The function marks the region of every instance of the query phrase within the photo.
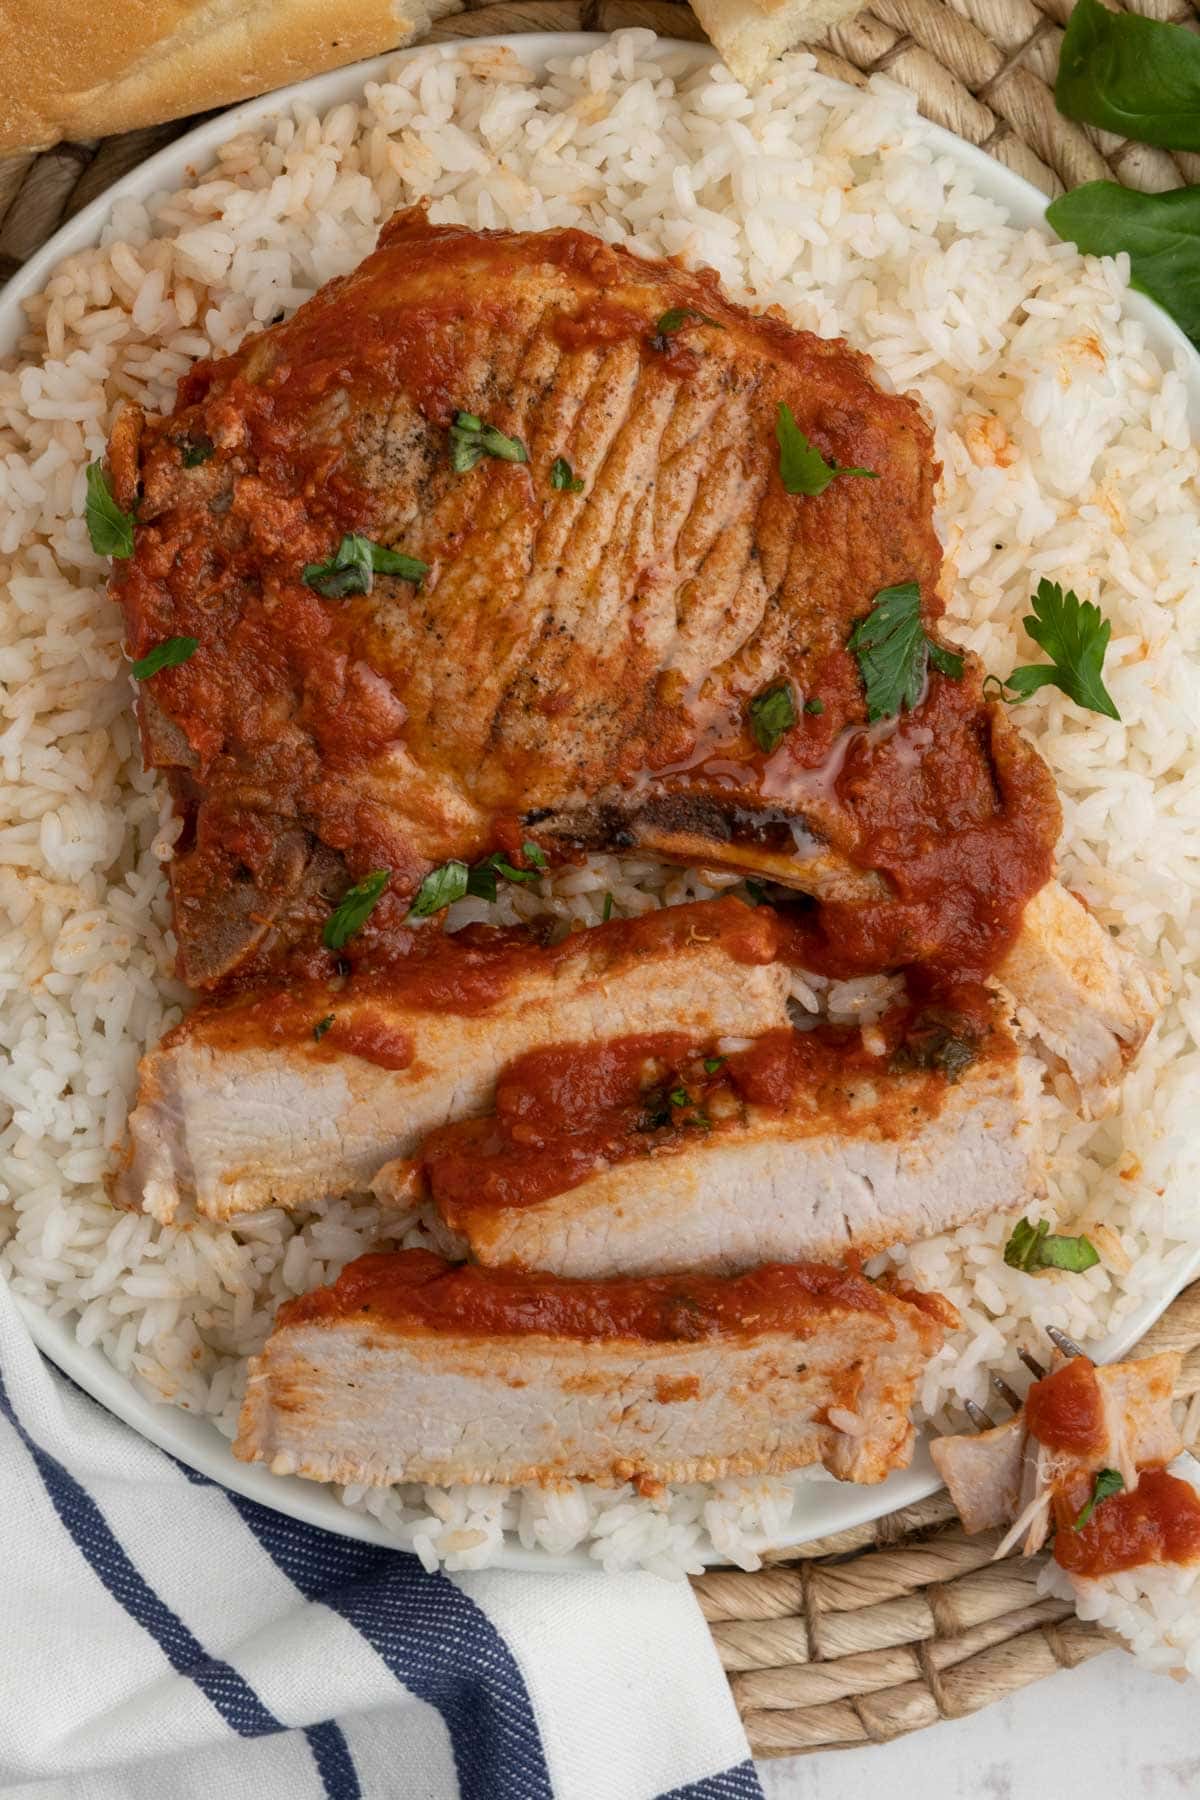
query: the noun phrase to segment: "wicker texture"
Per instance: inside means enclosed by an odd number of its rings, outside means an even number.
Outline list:
[[[962,1717],[1065,1667],[1073,1667],[1112,1646],[1099,1627],[1076,1620],[1069,1603],[1037,1597],[1037,1576],[1046,1556],[991,1561],[1000,1532],[967,1537],[943,1491],[901,1512],[807,1545],[754,1575],[719,1569],[694,1582],[756,1756],[785,1755],[883,1742],[946,1718]],[[1184,1356],[1177,1395],[1185,1401],[1200,1393],[1200,1286],[1197,1282],[1180,1297],[1132,1353],[1135,1357],[1175,1349]]]
[[[758,1757],[877,1743],[974,1710],[1111,1647],[1097,1627],[1079,1622],[1065,1603],[1036,1596],[1039,1559],[991,1562],[997,1534],[966,1538],[944,1493],[876,1522],[808,1545],[755,1574],[714,1570],[694,1584]],[[1053,89],[1062,31],[1075,0],[873,0],[871,7],[836,27],[813,50],[823,71],[859,86],[878,71],[910,88],[925,116],[981,148],[1051,196],[1088,180],[1107,178],[1150,192],[1200,181],[1200,157],[1137,145],[1064,119],[1054,110]],[[188,118],[95,143],[66,143],[43,154],[0,157],[0,283],[60,226],[119,177],[199,121]],[[701,27],[683,0],[514,0],[479,7],[468,0],[465,9],[438,22],[430,41],[499,33],[648,26],[663,34],[702,41]],[[1176,1302],[1139,1350],[1178,1349],[1185,1353],[1180,1395],[1200,1393],[1200,1282]],[[1129,9],[1200,31],[1200,0],[1131,0]]]

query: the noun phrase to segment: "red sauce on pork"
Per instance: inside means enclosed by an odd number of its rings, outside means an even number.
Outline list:
[[[1070,1493],[1056,1496],[1055,1560],[1070,1573],[1094,1579],[1147,1564],[1192,1564],[1200,1561],[1200,1496],[1191,1484],[1159,1467],[1142,1470],[1136,1489],[1120,1492],[1098,1503],[1088,1523],[1076,1532],[1074,1522],[1089,1496],[1086,1483],[1074,1483]]]
[[[300,1296],[279,1309],[277,1330],[305,1323],[333,1323],[352,1318],[414,1334],[437,1333],[486,1337],[539,1335],[601,1341],[629,1338],[653,1342],[680,1342],[781,1331],[800,1336],[829,1326],[830,1314],[845,1311],[882,1315],[897,1304],[864,1278],[819,1264],[767,1265],[738,1277],[679,1276],[566,1282],[551,1276],[448,1263],[428,1251],[369,1253],[347,1266],[334,1286]]]
[[[1071,1358],[1056,1371],[1031,1387],[1025,1401],[1026,1424],[1030,1434],[1049,1449],[1082,1458],[1092,1457],[1103,1452],[1108,1440],[1100,1391],[1090,1359],[1081,1356]]]

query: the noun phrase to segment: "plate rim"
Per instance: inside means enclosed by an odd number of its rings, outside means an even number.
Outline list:
[[[124,197],[147,198],[163,186],[178,186],[207,162],[220,144],[243,130],[260,127],[299,100],[318,111],[356,94],[397,63],[436,50],[449,57],[466,47],[509,48],[533,69],[544,69],[550,61],[586,53],[608,42],[615,33],[540,31],[483,35],[414,45],[316,75],[241,103],[207,120],[130,170],[57,230],[0,290],[0,357],[14,351],[24,324],[22,301],[44,288],[59,261],[98,242],[115,203]],[[94,1346],[80,1346],[67,1322],[8,1287],[38,1349],[77,1385],[146,1440],[220,1485],[308,1525],[395,1550],[410,1551],[410,1546],[371,1517],[346,1507],[326,1485],[275,1475],[261,1465],[241,1463],[209,1417],[149,1399]],[[911,1466],[872,1488],[813,1481],[816,1512],[836,1492],[837,1518],[796,1519],[790,1529],[760,1546],[773,1551],[795,1549],[813,1539],[877,1520],[940,1489],[922,1436]],[[917,129],[928,144],[971,172],[976,190],[1005,209],[1011,222],[1025,229],[1043,229],[1047,199],[1038,189],[981,150],[921,117]],[[1200,421],[1200,353],[1167,314],[1145,296],[1130,291],[1122,310],[1145,327],[1152,348],[1166,361],[1183,364],[1193,418]],[[1098,1361],[1118,1357],[1142,1336],[1200,1271],[1200,1239],[1162,1292],[1151,1297],[1094,1350]],[[597,1568],[597,1560],[581,1547],[562,1554],[524,1547],[508,1533],[492,1567],[549,1574]],[[708,44],[659,37],[663,50],[685,53],[696,69],[720,59]],[[710,1547],[700,1553],[706,1565],[721,1566],[727,1561]]]

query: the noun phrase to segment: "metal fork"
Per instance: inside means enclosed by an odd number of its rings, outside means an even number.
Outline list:
[[[1066,1333],[1054,1326],[1046,1326],[1046,1331],[1055,1347],[1068,1359],[1086,1354]],[[991,1386],[1015,1413],[1021,1409],[1024,1402],[1012,1387],[1000,1375],[992,1375]],[[994,1429],[996,1422],[976,1403],[968,1399],[964,1401],[964,1408],[977,1431]],[[1019,1358],[1036,1379],[1042,1379],[1050,1372],[1031,1354],[1023,1348],[1018,1351]]]

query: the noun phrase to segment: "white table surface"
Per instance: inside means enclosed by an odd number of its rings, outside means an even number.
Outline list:
[[[758,1766],[767,1800],[866,1800],[919,1795],[921,1800],[1093,1800],[1108,1794],[1126,1800],[1196,1800],[1200,1795],[1200,1687],[1146,1674],[1122,1652],[1113,1651],[1071,1672],[1064,1671],[970,1717],[906,1736],[889,1745],[765,1762]]]

